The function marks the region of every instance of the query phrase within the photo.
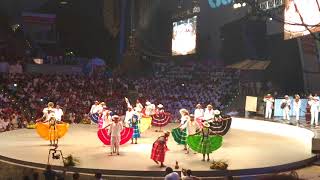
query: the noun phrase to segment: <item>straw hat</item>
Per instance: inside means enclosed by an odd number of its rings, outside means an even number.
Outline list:
[[[208,103],[207,108],[211,107],[212,108],[214,107],[210,104],[209,105]]]
[[[161,108],[163,108],[163,106],[164,105],[160,104],[156,107]]]
[[[54,107],[54,103],[52,102],[50,102],[46,105],[50,108],[53,108]]]
[[[207,122],[203,122],[202,126],[203,125],[205,127],[209,128],[210,126],[211,125]]]
[[[106,106],[105,102],[101,102],[100,105],[104,106],[105,104]]]
[[[201,104],[197,104],[196,106],[197,108],[201,108],[202,107]]]
[[[113,115],[112,118],[112,120],[116,120],[117,118],[117,121],[120,117],[117,115]]]
[[[218,110],[214,110],[214,114],[216,115],[220,115],[220,111]]]
[[[152,104],[148,101],[146,101],[146,105],[150,105]]]
[[[183,113],[189,114],[188,110],[186,109],[180,109],[179,112],[181,114],[185,114]]]
[[[168,132],[167,130],[164,134],[165,136],[169,136],[170,134],[169,130]]]

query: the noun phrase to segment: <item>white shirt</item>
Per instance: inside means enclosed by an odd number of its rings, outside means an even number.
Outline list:
[[[91,109],[90,110],[90,114],[94,114],[101,110],[102,106],[100,105],[94,105],[96,104],[92,105]]]
[[[166,175],[164,179],[167,180],[180,180],[179,174],[177,172],[173,172],[171,173]]]
[[[301,105],[301,101],[299,98],[298,103],[295,99],[293,104],[294,108],[295,109],[300,109]]]
[[[129,124],[129,121],[133,116],[135,112],[136,111],[130,110],[132,111],[126,111],[125,120],[124,121],[126,125]]]
[[[43,112],[45,119],[45,121],[49,121],[53,116],[55,119],[55,109],[53,108],[45,108],[44,107]]]
[[[135,109],[137,112],[141,112],[143,108],[143,105],[141,103],[137,103]]]
[[[120,134],[123,128],[122,124],[121,122],[115,123],[113,122],[110,126],[110,136],[115,136],[119,137],[121,136]]]
[[[191,118],[187,115],[183,116],[182,116],[180,120],[181,120],[180,122],[180,126],[181,125],[187,124],[185,123]]]
[[[203,117],[204,115],[204,110],[202,109],[195,109],[194,114],[194,118],[196,119],[200,117]]]
[[[62,109],[58,108],[60,109],[55,109],[55,117],[57,121],[61,121],[61,117],[62,117],[64,113],[63,113]]]
[[[311,110],[315,110],[319,108],[319,101],[317,100],[312,100],[314,99],[310,100],[309,99],[308,103],[311,107]]]
[[[271,96],[270,98],[264,98],[264,102],[266,103],[266,108],[272,108],[274,100]]]
[[[206,108],[204,112],[204,119],[207,120],[215,118],[214,117],[214,110],[213,109],[209,110]]]
[[[281,102],[281,104],[285,103],[287,105],[283,108],[285,109],[289,109],[289,108],[291,104],[291,100],[289,99],[283,99]]]
[[[188,135],[192,135],[195,134],[197,129],[200,129],[200,127],[198,123],[194,120],[195,121],[187,120],[189,121],[180,127],[183,129],[187,128],[185,129],[187,129],[187,133]]]

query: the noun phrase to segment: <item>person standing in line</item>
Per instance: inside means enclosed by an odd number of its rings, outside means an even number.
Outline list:
[[[297,124],[300,124],[299,117],[300,119],[300,114],[301,102],[300,97],[297,93],[295,96],[295,99],[293,103],[293,107],[294,113],[296,117]]]
[[[281,108],[283,111],[283,120],[288,120],[289,122],[290,118],[290,115],[289,115],[291,107],[291,100],[290,100],[288,95],[286,95],[283,97],[286,98],[281,101]]]
[[[272,115],[272,111],[273,107],[274,99],[271,95],[272,94],[268,94],[264,97],[263,101],[266,103],[265,109],[266,107],[265,112],[265,119],[271,119]]]
[[[309,106],[310,104],[311,110],[310,108],[311,114],[311,126],[318,126],[318,121],[319,105],[319,96],[318,98],[317,94],[314,94],[316,95],[311,98],[310,99],[308,102]]]

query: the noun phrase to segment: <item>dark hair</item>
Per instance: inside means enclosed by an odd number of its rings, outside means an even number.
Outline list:
[[[25,176],[24,175],[23,180],[30,180],[29,176]]]
[[[192,172],[189,168],[186,172],[187,176],[191,176],[192,174]]]
[[[80,178],[80,174],[76,172],[73,174],[73,180],[78,180]]]
[[[100,173],[95,173],[95,178],[102,178],[102,174]]]
[[[170,167],[167,167],[165,170],[166,174],[172,173],[173,171],[174,170]]]
[[[39,178],[39,173],[38,172],[34,172],[33,175],[33,180],[38,180]]]

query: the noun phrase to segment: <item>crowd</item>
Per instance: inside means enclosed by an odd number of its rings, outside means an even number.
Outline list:
[[[89,112],[91,104],[96,100],[108,102],[108,106],[110,106],[118,111],[123,111],[123,103],[124,91],[121,85],[115,81],[110,81],[105,78],[94,78],[78,75],[51,75],[29,74],[23,73],[25,74],[1,74],[0,77],[0,125],[1,129],[9,129],[21,127],[24,127],[28,122],[33,121],[42,116],[42,110],[46,105],[49,100],[61,106],[65,114],[62,120],[72,123],[78,123],[87,119],[89,119],[87,113]],[[116,88],[116,91],[111,90]],[[121,114],[122,112],[117,112]]]
[[[64,113],[63,120],[72,123],[86,122],[89,121],[88,113],[93,102],[97,100],[106,102],[110,109],[116,111],[119,115],[124,114],[126,107],[124,97],[128,95],[131,86],[138,93],[141,99],[148,100],[155,104],[163,104],[166,110],[175,115],[175,117],[179,117],[178,112],[182,107],[192,112],[196,104],[200,103],[204,105],[211,104],[220,109],[224,109],[237,92],[238,82],[238,76],[237,72],[223,69],[224,68],[209,68],[202,65],[182,66],[177,66],[173,65],[163,71],[163,68],[154,68],[155,72],[153,75],[141,77],[123,77],[119,78],[95,77],[91,77],[80,75],[51,75],[20,73],[0,73],[0,131],[24,127],[33,122],[38,118],[42,116],[42,109],[46,106],[47,102],[51,101],[61,106]]]
[[[163,104],[166,110],[175,115],[175,117],[179,117],[179,109],[184,108],[191,112],[195,109],[195,105],[199,103],[203,105],[211,104],[223,111],[230,102],[231,99],[237,94],[239,75],[237,71],[230,70],[222,68],[212,68],[200,64],[173,66],[168,66],[163,64],[157,67],[153,77],[144,77],[133,79],[127,79],[126,83],[133,85],[138,92],[140,97],[142,97],[156,104]]]

